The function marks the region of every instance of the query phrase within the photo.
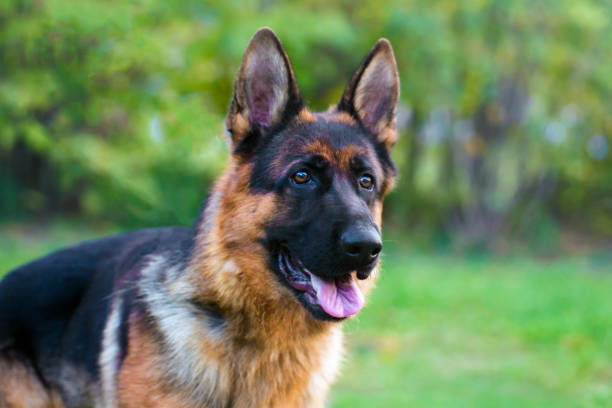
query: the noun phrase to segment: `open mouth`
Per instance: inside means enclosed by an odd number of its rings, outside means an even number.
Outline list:
[[[278,261],[279,269],[288,284],[299,293],[303,295],[305,302],[312,308],[318,306],[328,315],[338,319],[342,319],[355,314],[363,307],[364,298],[352,274],[348,273],[339,277],[331,278],[318,276],[306,269],[300,261],[291,257],[283,247],[278,254]]]

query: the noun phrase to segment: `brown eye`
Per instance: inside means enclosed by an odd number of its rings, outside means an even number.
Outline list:
[[[359,183],[362,188],[370,190],[371,189],[372,189],[374,183],[373,180],[372,176],[368,175],[364,175],[359,178]]]
[[[310,175],[307,171],[301,170],[302,171],[298,171],[292,175],[292,180],[297,184],[303,184],[308,182],[312,179]]]

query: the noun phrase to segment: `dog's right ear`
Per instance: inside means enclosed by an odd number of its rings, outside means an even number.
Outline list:
[[[226,127],[229,133],[231,149],[234,154],[243,154],[252,151],[266,131],[273,129],[299,112],[303,105],[292,69],[288,58],[279,39],[271,29],[265,27],[258,30],[252,38],[245,52],[235,85],[234,93],[226,123]]]

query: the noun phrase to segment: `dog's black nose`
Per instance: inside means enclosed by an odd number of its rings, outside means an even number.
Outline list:
[[[356,268],[371,264],[378,256],[382,248],[381,236],[377,229],[373,226],[351,226],[344,231],[340,237],[342,249],[347,260]]]

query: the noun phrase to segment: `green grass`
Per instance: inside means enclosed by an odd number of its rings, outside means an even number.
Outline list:
[[[612,407],[612,266],[583,257],[562,256],[553,260],[539,260],[528,256],[470,259],[454,256],[405,251],[396,247],[388,250],[380,279],[365,310],[347,324],[347,354],[341,377],[332,390],[331,407]],[[109,227],[86,228],[76,222],[34,226],[16,224],[0,226],[0,274],[19,264],[66,244],[108,233]]]
[[[592,264],[587,258],[562,258],[551,261],[543,261],[522,257],[474,260],[429,254],[392,251],[386,259],[378,286],[372,294],[369,305],[346,327],[349,349],[340,382],[333,389],[333,407],[612,407],[612,267]]]

